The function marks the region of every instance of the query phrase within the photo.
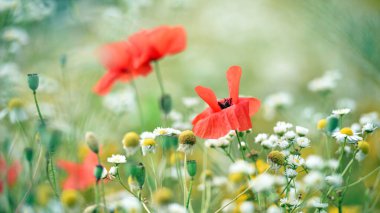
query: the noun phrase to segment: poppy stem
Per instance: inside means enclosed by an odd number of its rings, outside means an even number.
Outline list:
[[[37,98],[36,93],[36,91],[33,91],[33,94],[36,107],[39,117],[40,120],[42,125],[45,125],[44,118],[43,120],[42,114],[40,110],[40,109]]]
[[[131,80],[131,83],[134,90],[135,94],[136,97],[135,97],[137,104],[139,112],[139,116],[140,120],[141,130],[143,129],[144,123],[142,108],[141,102],[139,96],[138,90],[136,84],[134,80]]]
[[[158,61],[155,61],[154,63],[154,67],[158,82],[159,82],[159,84],[162,96],[165,95],[165,92],[163,83],[159,67],[159,65]]]
[[[244,153],[244,152],[241,142],[238,131],[236,129],[235,131],[236,135],[239,145],[239,149],[241,153],[243,159],[246,160]]]

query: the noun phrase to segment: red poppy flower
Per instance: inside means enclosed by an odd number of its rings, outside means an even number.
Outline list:
[[[16,183],[21,170],[22,170],[22,167],[19,161],[15,161],[8,167],[6,162],[1,156],[0,159],[0,193],[2,193],[4,186],[4,182],[1,180],[4,180],[4,177],[8,186],[11,187]],[[5,176],[3,177],[4,174]]]
[[[195,90],[200,97],[208,104],[209,108],[205,109],[203,112],[196,116],[192,122],[193,126],[193,131],[198,137],[205,138],[219,138],[224,136],[231,130],[245,131],[253,127],[250,118],[252,116],[257,112],[260,106],[260,102],[258,99],[249,97],[239,97],[239,86],[242,73],[240,66],[231,66],[227,72],[227,78],[229,89],[230,97],[222,99],[218,101],[214,93],[211,89],[200,86],[196,86]]]
[[[178,53],[184,50],[186,46],[186,35],[185,30],[181,27],[176,27],[163,26],[148,30],[143,30],[132,35],[125,41],[117,42],[106,45],[100,49],[100,58],[102,63],[108,71],[99,81],[93,90],[100,95],[104,95],[108,93],[114,83],[118,80],[125,82],[127,82],[138,76],[146,76],[152,71],[151,62],[156,61],[166,56]]]
[[[96,179],[94,175],[94,169],[98,162],[96,154],[89,152],[83,162],[84,163],[78,163],[67,161],[61,160],[57,162],[57,166],[63,169],[68,173],[68,178],[64,181],[63,185],[63,189],[75,189],[82,190],[94,185],[96,181]]]

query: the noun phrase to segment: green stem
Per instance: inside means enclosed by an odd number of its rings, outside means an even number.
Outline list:
[[[252,186],[251,185],[249,186],[243,191],[234,198],[231,200],[226,204],[215,211],[215,213],[221,212],[221,211],[235,201],[240,197],[246,193],[246,192],[250,190]]]
[[[235,161],[232,157],[230,153],[224,148],[222,148],[222,149],[230,160],[234,163]]]
[[[118,171],[117,172],[117,177],[119,182],[125,190],[126,190],[135,197],[138,198],[138,196],[131,191],[122,181]]]
[[[159,63],[160,62],[156,61],[154,63],[155,72],[157,77],[157,79],[159,83],[160,88],[162,96],[165,95],[165,92],[162,79],[159,67]]]
[[[186,176],[187,160],[187,156],[185,152],[184,155],[184,161],[183,176],[183,187],[184,191],[183,189],[184,194],[183,192],[184,205],[186,205],[186,197],[187,191],[186,180]]]
[[[187,199],[186,208],[187,210],[189,207],[191,194],[192,190],[193,182],[193,178],[191,178],[190,183],[190,185]]]
[[[369,177],[380,169],[380,166],[376,168],[369,173],[365,176],[360,178],[356,181],[344,187],[344,188],[348,188],[353,186],[368,178]]]
[[[36,93],[36,91],[33,91],[33,94],[35,103],[39,118],[43,126],[44,124],[45,126],[45,122],[44,120],[41,112],[40,109],[37,98]]]
[[[236,135],[239,145],[239,149],[241,153],[243,159],[246,160],[243,148],[241,144],[241,141],[237,130],[235,130]]]
[[[154,177],[156,178],[154,178],[155,182],[155,188],[157,191],[158,187],[157,178],[158,178],[155,168],[154,163],[152,157],[152,155],[149,155],[150,162]]]
[[[144,126],[144,120],[143,115],[142,106],[139,96],[138,90],[136,84],[134,80],[131,80],[131,83],[135,93],[135,96],[138,108],[140,121],[141,129],[142,130]]]

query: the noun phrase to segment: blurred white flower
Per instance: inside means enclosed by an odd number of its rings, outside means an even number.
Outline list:
[[[115,154],[117,155],[112,154],[112,156],[107,158],[107,161],[110,163],[118,164],[122,163],[126,163],[126,157],[123,155]]]
[[[173,136],[178,135],[182,132],[181,131],[173,128],[166,128],[158,127],[154,129],[153,134],[155,134],[156,137],[160,135],[166,135]]]
[[[359,162],[365,159],[367,155],[367,154],[364,153],[360,150],[356,153],[355,158],[355,159],[359,161]]]
[[[205,146],[209,148],[224,148],[229,146],[230,142],[229,138],[225,137],[220,137],[222,138],[214,139],[207,139],[205,142]]]
[[[229,172],[230,174],[241,173],[250,175],[254,173],[255,172],[255,168],[249,163],[243,160],[237,160],[235,163],[231,164],[229,168]]]
[[[289,131],[287,131],[284,135],[283,137],[288,140],[292,140],[297,136],[295,132],[291,130]]]
[[[152,132],[146,132],[148,131],[141,133],[140,136],[141,139],[155,139],[156,138],[156,134],[155,134]]]
[[[322,158],[320,156],[316,155],[310,155],[306,158],[305,162],[305,166],[309,169],[314,170],[322,170],[324,167],[324,162]]]
[[[295,206],[299,204],[301,202],[297,199],[291,199],[284,197],[286,198],[281,198],[280,201],[280,206]]]
[[[2,36],[3,40],[10,42],[16,42],[20,44],[20,45],[24,45],[28,44],[29,40],[29,37],[27,33],[24,29],[16,27],[10,27],[5,29]]]
[[[276,206],[277,205],[272,205],[267,209],[266,213],[283,213],[282,209],[281,208]]]
[[[361,132],[362,128],[360,124],[358,123],[353,123],[351,126],[352,131],[355,132]]]
[[[117,91],[113,91],[104,97],[103,102],[103,106],[104,106],[111,111],[115,113],[134,112],[136,108],[135,93],[131,90],[127,88],[127,89]]]
[[[173,128],[174,128],[182,130],[185,130],[192,129],[192,124],[188,122],[176,121],[172,124]]]
[[[255,192],[269,191],[269,190],[273,189],[273,187],[276,182],[275,177],[269,174],[265,173],[258,175],[257,177],[252,180],[251,179],[252,190]]]
[[[113,193],[109,195],[108,194],[106,198],[107,202],[109,208],[112,209],[120,208],[127,212],[143,213],[142,208],[140,201],[137,198],[126,192],[120,192],[118,193]]]
[[[268,119],[272,119],[274,116],[277,110],[278,110],[291,106],[293,103],[293,97],[288,93],[284,92],[280,92],[267,96],[266,99],[264,101],[264,113],[266,118]]]
[[[270,140],[265,140],[261,142],[261,145],[265,148],[270,149],[275,147],[276,145],[274,141]]]
[[[167,209],[168,211],[166,212],[171,213],[187,213],[187,211],[185,207],[179,204],[175,203],[170,203],[172,204],[169,204]]]
[[[18,4],[19,3],[15,0],[0,0],[0,12],[10,9],[12,9],[16,8],[16,7]]]
[[[186,97],[182,98],[182,103],[183,103],[185,107],[190,108],[196,107],[196,106],[200,104],[200,102],[199,98],[195,97]]]
[[[173,121],[182,121],[183,117],[183,116],[180,112],[173,110],[168,114],[168,118],[172,120]]]
[[[325,179],[326,182],[330,185],[335,187],[339,187],[342,186],[343,182],[343,179],[341,175],[339,174],[332,174],[334,175],[327,176]]]
[[[323,209],[328,207],[328,203],[322,203],[320,198],[318,197],[313,197],[308,201],[308,205],[315,208],[319,209]]]
[[[281,135],[285,134],[289,129],[293,127],[293,125],[292,124],[281,121],[277,122],[275,127],[273,129],[276,134]]]
[[[317,171],[312,171],[308,173],[303,177],[303,180],[304,184],[308,187],[313,187],[322,188],[322,184],[324,180],[324,176],[321,172]]]
[[[252,202],[246,201],[242,203],[241,203],[239,207],[240,213],[253,213],[255,208],[254,209],[254,204]]]
[[[109,170],[108,175],[109,173],[109,177],[111,180],[115,179],[116,175],[117,175],[118,169],[116,166],[112,166]]]
[[[332,91],[336,86],[337,84],[337,80],[341,79],[340,78],[340,74],[339,71],[333,70],[329,71],[327,71],[323,76],[312,80],[312,81],[309,82],[308,86],[309,90],[313,92],[317,92],[324,93]]]
[[[284,173],[284,175],[288,178],[292,178],[296,177],[298,173],[297,174],[296,170],[288,168],[287,168]]]
[[[327,161],[326,165],[329,169],[334,170],[336,170],[337,169],[339,165],[339,161],[335,159],[331,159]]]
[[[347,108],[343,108],[341,109],[337,109],[332,111],[332,115],[333,114],[337,116],[342,116],[350,113],[351,111],[351,109]]]
[[[9,118],[9,119],[11,123],[23,122],[24,121],[28,120],[29,117],[25,109],[24,104],[22,100],[18,98],[13,98],[8,102],[8,106],[2,110],[0,112],[0,120],[4,119],[8,114]]]
[[[17,64],[13,62],[7,62],[9,63],[4,63],[0,65],[0,78],[2,79],[6,79],[7,82],[14,83],[14,84],[19,82],[19,79],[22,78],[19,68]]]
[[[372,123],[367,123],[363,125],[362,131],[363,135],[365,133],[371,133],[378,127],[376,126]]]
[[[268,135],[264,133],[262,133],[258,134],[255,138],[255,143],[260,143],[268,138]]]
[[[336,106],[338,107],[336,108],[348,108],[352,110],[355,110],[356,108],[356,102],[354,100],[346,98],[342,98],[344,99],[339,99],[337,102]]]
[[[370,113],[362,114],[359,120],[360,124],[364,125],[364,124],[368,123],[372,123],[376,125],[380,125],[379,115],[378,112],[368,112]]]
[[[290,147],[290,146],[289,142],[285,140],[282,140],[277,142],[277,146],[281,149],[286,149]]]

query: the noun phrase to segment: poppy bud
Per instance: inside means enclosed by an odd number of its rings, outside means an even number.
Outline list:
[[[102,177],[103,171],[103,166],[101,165],[97,165],[94,170],[94,175],[96,179],[97,183]]]
[[[94,133],[92,132],[87,132],[85,136],[85,140],[90,149],[96,154],[100,153],[99,152],[99,147],[97,138],[96,138]]]
[[[25,156],[28,162],[31,162],[33,158],[34,153],[32,148],[30,147],[26,147],[24,150]]]
[[[271,151],[268,155],[268,159],[272,162],[278,165],[284,165],[285,161],[285,155],[279,151]]]
[[[196,175],[197,165],[195,160],[188,160],[187,163],[187,169],[188,173],[192,178]]]
[[[135,179],[136,177],[136,179],[138,183],[140,188],[142,188],[145,182],[145,168],[143,164],[141,163],[139,163],[139,164],[132,167],[131,174]]]
[[[171,112],[172,104],[172,100],[170,95],[166,94],[162,96],[160,100],[160,105],[161,109],[165,114],[169,114],[170,110]]]
[[[329,133],[331,133],[337,128],[339,123],[339,119],[338,118],[334,116],[330,116],[327,120],[327,126],[326,128]]]
[[[28,84],[30,89],[34,92],[36,91],[39,85],[39,78],[38,74],[37,74],[33,73],[35,74],[30,74],[26,75],[28,76]]]

